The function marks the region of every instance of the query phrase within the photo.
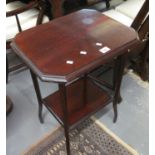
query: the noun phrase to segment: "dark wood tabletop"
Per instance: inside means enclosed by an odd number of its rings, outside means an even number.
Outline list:
[[[100,65],[121,54],[126,51],[132,46],[134,46],[138,39],[137,33],[133,29],[128,27],[94,10],[83,9],[74,13],[58,18],[48,23],[30,29],[18,34],[13,41],[11,45],[14,50],[25,62],[43,81],[64,82],[69,82],[74,79],[85,73],[90,71]]]

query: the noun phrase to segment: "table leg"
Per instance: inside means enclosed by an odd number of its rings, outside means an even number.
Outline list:
[[[40,90],[37,78],[37,76],[30,70],[31,75],[32,79],[36,94],[38,102],[39,108],[38,114],[40,122],[43,123],[42,112],[42,99]]]
[[[147,81],[148,79],[148,72],[147,63],[149,62],[147,62],[149,55],[149,42],[148,40],[143,51],[141,55],[141,59],[140,68],[139,73],[140,71],[140,77],[143,79],[141,80]]]
[[[119,79],[119,73],[118,75],[120,67],[120,66],[119,62],[120,63],[116,57],[114,64],[113,75],[113,88],[114,92],[117,85],[117,83]],[[122,98],[119,90],[118,95],[118,102],[119,104],[122,100]]]
[[[67,95],[65,83],[63,84],[59,84],[59,88],[60,94],[61,102],[63,113],[63,117],[64,129],[66,140],[66,145],[67,155],[70,155],[70,146],[69,131],[68,117],[67,102]]]
[[[87,75],[84,75],[83,86],[83,105],[84,107],[87,103]]]
[[[118,102],[120,99],[120,88],[123,75],[124,71],[126,56],[127,55],[123,55],[119,56],[116,60],[115,65],[115,69],[114,67],[115,73],[117,70],[117,77],[115,74],[115,84],[114,93],[115,91],[114,95],[113,104],[114,114],[114,118],[113,122],[115,123],[117,119],[118,112],[117,111],[117,106]]]

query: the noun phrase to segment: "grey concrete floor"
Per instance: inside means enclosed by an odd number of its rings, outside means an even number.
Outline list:
[[[113,115],[112,105],[108,105],[107,107],[96,114],[95,116],[104,124],[114,133],[124,141],[136,150],[141,155],[149,155],[149,96],[149,92],[148,83],[146,82],[141,81],[137,76],[132,73],[128,73],[128,74],[124,76],[122,83],[121,90],[121,94],[123,99],[120,105],[118,105],[118,119],[116,123],[112,123],[112,119]]]
[[[7,85],[6,93],[10,96],[14,104],[13,110],[7,118],[6,124],[7,132],[6,139],[7,155],[18,155],[25,150],[31,145],[37,142],[42,136],[55,129],[59,125],[53,116],[44,108],[43,113],[44,120],[44,124],[40,124],[37,116],[37,112],[38,106],[30,75],[29,70],[25,70],[18,73],[11,74],[9,78],[9,82]],[[121,90],[122,95],[123,99],[122,103],[118,106],[119,114],[117,122],[115,124],[112,122],[113,116],[112,104],[108,105],[107,107],[100,111],[95,115],[98,119],[112,131],[128,144],[136,150],[142,155],[148,155],[149,142],[148,125],[148,84],[144,83],[140,80],[138,80],[131,74],[126,74],[123,79]],[[58,89],[57,84],[39,82],[42,91],[42,95],[45,96],[57,90]]]

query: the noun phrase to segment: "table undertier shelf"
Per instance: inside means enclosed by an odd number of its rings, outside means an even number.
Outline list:
[[[108,94],[108,93],[103,90],[95,85],[92,81],[88,80],[87,81],[86,90],[87,88],[87,95],[86,93],[87,99],[87,103],[84,103],[84,79],[81,79],[66,87],[67,89],[67,100],[68,118],[69,126],[71,126],[74,124],[99,110],[106,105],[111,102],[111,98]],[[61,106],[61,102],[59,90],[58,91],[51,95],[45,98],[43,103],[58,120],[63,124],[63,114]]]

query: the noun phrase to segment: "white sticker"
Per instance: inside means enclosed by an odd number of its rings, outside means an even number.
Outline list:
[[[87,51],[80,51],[80,54],[86,55],[87,53]]]
[[[102,48],[99,50],[101,53],[106,53],[111,50],[109,47],[106,46]]]
[[[96,45],[97,46],[102,46],[102,43],[97,42]]]
[[[67,60],[66,63],[69,64],[73,64],[75,62],[71,60]]]

